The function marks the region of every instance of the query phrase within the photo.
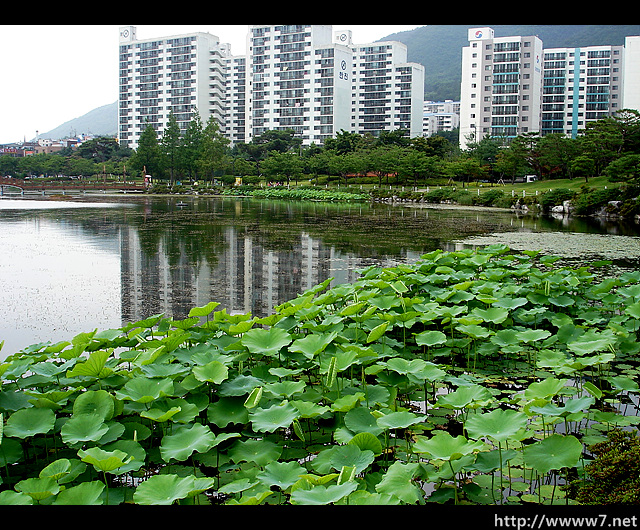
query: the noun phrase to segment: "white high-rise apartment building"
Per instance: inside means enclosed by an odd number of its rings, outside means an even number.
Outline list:
[[[579,130],[584,129],[587,123],[607,117],[622,109],[624,46],[592,46],[581,48],[552,48],[544,50],[542,110],[540,134],[560,133],[575,139]]]
[[[136,149],[142,133],[150,123],[161,137],[172,111],[184,131],[196,108],[204,125],[211,115],[218,121],[222,133],[233,143],[247,143],[269,130],[293,129],[304,145],[321,144],[341,131],[377,134],[382,130],[406,129],[412,137],[422,135],[422,109],[424,89],[424,66],[407,62],[406,45],[396,42],[353,45],[350,31],[334,32],[331,25],[249,25],[246,55],[232,55],[228,44],[221,43],[217,37],[207,33],[199,33],[141,40],[137,39],[135,26],[120,27],[118,133],[121,144]]]
[[[349,130],[351,83],[351,52],[346,46],[333,43],[332,27],[328,25],[251,25],[249,29],[249,36],[247,57],[249,116],[245,140],[247,142],[269,130],[280,130],[293,129],[305,146],[314,143],[319,144],[342,129]]]
[[[469,142],[477,142],[486,136],[499,136],[509,139],[526,132],[539,131],[542,75],[542,42],[537,36],[527,36],[494,37],[494,30],[488,27],[468,29],[469,46],[462,49],[462,67],[460,121],[460,147],[465,149]]]
[[[207,33],[197,33],[141,40],[137,40],[135,26],[120,27],[119,48],[119,75],[118,136],[121,144],[136,149],[141,134],[150,124],[160,136],[166,126],[172,111],[181,129],[185,130],[195,111],[199,112],[204,125],[211,115],[224,125],[226,109],[224,84],[226,60],[230,53],[229,45],[220,43],[219,38]]]
[[[422,130],[424,91],[424,66],[407,62],[407,48],[405,44],[393,41],[355,45],[352,45],[353,55],[353,109],[351,130],[356,133],[377,135],[384,130],[406,129],[411,137],[422,136]]]
[[[518,36],[495,38],[491,27],[469,29],[469,47],[463,47],[460,120],[460,147],[467,148],[469,140],[478,141],[487,136],[502,136],[508,139],[526,132],[536,132],[542,135],[557,133],[574,138],[587,124],[613,115],[623,109],[640,110],[640,36],[627,36],[624,45],[604,45],[581,47],[544,49],[539,38]]]
[[[640,111],[640,36],[626,36],[625,41],[624,76],[623,108]]]

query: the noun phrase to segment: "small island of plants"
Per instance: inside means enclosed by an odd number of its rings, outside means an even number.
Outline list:
[[[603,457],[623,450],[637,462],[637,444],[622,443],[618,431],[635,433],[638,422],[638,354],[640,347],[640,270],[607,276],[606,261],[570,268],[557,257],[530,251],[514,252],[502,244],[477,249],[425,254],[417,263],[389,268],[368,267],[354,283],[331,287],[328,281],[275,308],[270,316],[230,315],[215,302],[193,309],[183,321],[156,315],[118,329],[89,331],[64,342],[37,344],[9,356],[0,364],[0,504],[166,504],[241,505],[484,504],[507,505],[574,504],[585,501],[603,471],[609,479],[629,460]],[[640,492],[634,481],[622,496],[611,497],[596,484],[600,502],[639,503]]]

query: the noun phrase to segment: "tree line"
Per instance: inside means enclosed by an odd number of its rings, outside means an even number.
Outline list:
[[[465,151],[459,149],[456,132],[426,137],[409,138],[404,130],[383,131],[377,136],[341,131],[321,145],[302,146],[302,140],[291,130],[270,130],[246,143],[230,145],[213,118],[204,125],[196,111],[185,131],[181,131],[174,116],[170,115],[168,125],[160,139],[151,124],[144,130],[136,150],[121,147],[114,138],[98,138],[84,143],[74,150],[22,158],[0,157],[0,172],[4,175],[54,175],[83,176],[109,174],[125,178],[146,175],[172,183],[180,181],[212,181],[245,177],[245,183],[260,180],[287,182],[310,179],[317,183],[335,181],[339,184],[359,183],[411,185],[445,179],[459,182],[512,180],[532,173],[544,179],[581,177],[587,181],[592,176],[605,175],[620,181],[640,179],[640,112],[626,108],[613,116],[589,123],[574,139],[558,134],[523,133],[515,138],[486,137],[476,142],[472,140]]]

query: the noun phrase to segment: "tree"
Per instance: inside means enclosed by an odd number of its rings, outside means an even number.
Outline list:
[[[409,149],[404,151],[399,161],[399,172],[404,175],[413,176],[414,183],[414,187],[417,187],[418,177],[426,178],[430,172],[432,174],[435,168],[436,158],[435,156],[427,156],[424,152],[413,149]]]
[[[161,145],[162,154],[164,158],[166,168],[168,169],[171,182],[174,181],[176,171],[179,166],[180,154],[180,141],[181,132],[175,116],[171,110],[169,115],[167,125],[164,130]]]
[[[594,159],[589,157],[590,156],[582,155],[574,158],[570,165],[571,169],[576,175],[580,175],[584,176],[586,182],[588,182],[588,178],[594,175],[596,168],[596,163]]]
[[[302,171],[302,162],[298,153],[293,151],[285,152],[271,151],[268,156],[263,162],[263,169],[265,173],[271,177],[271,180],[277,180],[277,176],[285,176],[289,184],[292,177],[298,178]]]
[[[197,177],[198,169],[198,161],[201,157],[201,153],[203,136],[203,129],[200,114],[195,110],[183,136],[181,144],[181,168],[185,176],[192,179]]]
[[[605,172],[611,180],[636,180],[640,179],[640,154],[627,154],[613,161],[605,168]]]
[[[215,172],[221,172],[228,163],[228,158],[227,153],[229,141],[220,132],[220,127],[212,115],[208,120],[202,135],[200,155],[197,160],[197,166],[199,171],[203,176],[208,175],[213,179]]]
[[[134,169],[141,172],[146,171],[146,174],[159,178],[163,178],[164,174],[161,149],[158,143],[156,132],[150,123],[140,136],[138,147],[131,159],[130,165]]]
[[[339,155],[353,152],[362,147],[363,140],[360,134],[341,130],[332,138],[327,138],[324,143],[325,150],[332,151]]]
[[[120,151],[120,147],[116,139],[111,137],[99,137],[81,143],[75,151],[75,155],[98,162],[104,162],[116,155]]]

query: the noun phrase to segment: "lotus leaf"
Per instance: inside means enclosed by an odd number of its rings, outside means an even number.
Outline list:
[[[145,505],[169,505],[179,500],[191,496],[197,492],[201,492],[213,487],[214,479],[198,479],[192,475],[184,477],[180,477],[174,474],[166,474],[162,475],[154,475],[138,485],[132,499],[138,504]]]
[[[49,409],[35,408],[28,408],[16,411],[9,417],[4,428],[4,436],[20,438],[26,438],[41,434],[47,433],[53,429],[56,417],[53,411]]]
[[[39,474],[39,478],[46,478],[48,477],[58,481],[70,473],[71,469],[71,463],[69,459],[63,458],[55,461],[50,464],[41,470]]]
[[[222,428],[226,427],[229,423],[244,424],[248,422],[249,418],[248,411],[244,404],[245,399],[232,397],[224,397],[210,405],[207,409],[207,415],[208,421]]]
[[[69,418],[62,427],[61,432],[62,439],[64,443],[71,446],[89,441],[98,441],[108,432],[109,428],[104,422],[101,414],[90,413],[75,415]]]
[[[421,346],[429,346],[427,347],[443,344],[446,342],[446,335],[439,331],[425,331],[415,335],[415,339],[417,344]]]
[[[280,350],[291,343],[293,339],[289,333],[282,329],[277,327],[273,327],[268,330],[260,328],[251,329],[242,337],[241,342],[251,353],[260,354],[267,356],[276,356]]]
[[[317,456],[311,463],[312,468],[319,473],[324,474],[328,474],[333,470],[340,471],[343,466],[355,466],[357,474],[363,471],[374,461],[374,453],[368,449],[362,450],[356,445],[347,445],[334,446],[320,451]]]
[[[20,481],[15,486],[15,490],[30,496],[34,500],[38,502],[57,494],[60,490],[60,487],[56,481],[49,477],[44,478],[31,478]]]
[[[376,419],[378,426],[384,429],[402,429],[407,428],[418,423],[424,422],[426,420],[426,416],[422,415],[417,415],[413,413],[405,411],[399,412],[392,412]]]
[[[326,486],[318,485],[309,490],[301,489],[295,490],[291,495],[291,500],[292,504],[314,505],[320,505],[335,504],[358,488],[358,482],[347,482],[340,485],[332,485]]]
[[[571,467],[576,465],[581,456],[583,447],[579,440],[572,435],[564,436],[558,434],[554,434],[534,444],[525,446],[523,454],[525,465],[534,469],[540,474],[544,474],[552,470],[557,470],[567,467]]]
[[[267,440],[261,440],[247,439],[249,440],[235,442],[229,451],[229,455],[234,462],[238,463],[243,461],[252,462],[259,466],[264,467],[270,462],[278,459],[282,453],[282,447],[275,443]]]
[[[101,497],[105,487],[103,483],[99,481],[92,481],[90,482],[84,482],[78,485],[66,489],[60,492],[53,503],[55,505],[102,505],[103,501]]]
[[[454,391],[438,397],[438,402],[441,406],[454,409],[475,408],[482,406],[490,402],[494,399],[492,395],[487,388],[474,384],[475,385],[461,386]]]
[[[127,382],[122,388],[122,390],[116,392],[116,397],[123,400],[130,400],[139,403],[150,403],[160,398],[173,395],[174,389],[173,382],[169,379],[149,379],[145,377],[135,377]]]
[[[78,454],[82,461],[92,465],[96,471],[105,473],[107,472],[112,473],[130,462],[134,458],[119,450],[106,451],[98,447],[93,447],[86,450],[79,449]]]
[[[104,390],[99,390],[95,391],[89,390],[79,395],[76,399],[73,405],[73,414],[77,415],[85,413],[94,413],[102,417],[104,421],[110,420],[113,416],[115,408],[114,399],[109,393]]]
[[[257,479],[269,488],[276,486],[282,490],[284,490],[298,481],[301,475],[305,474],[308,471],[297,462],[272,462],[265,466],[264,470],[256,475]]]
[[[204,381],[211,382],[215,384],[220,384],[228,378],[228,368],[222,363],[218,361],[213,361],[203,366],[197,366],[193,368],[193,373],[199,381]]]
[[[423,453],[429,455],[431,459],[447,461],[453,461],[462,458],[463,456],[478,452],[486,448],[483,442],[476,441],[472,442],[461,435],[454,437],[446,431],[434,435],[430,438],[418,437],[413,446],[413,451],[417,453]]]
[[[249,417],[254,429],[258,432],[273,432],[280,428],[286,428],[290,426],[293,421],[298,417],[298,411],[289,403],[275,404],[268,408],[259,408],[249,413]]]
[[[375,487],[377,493],[384,495],[388,495],[393,498],[397,498],[407,504],[416,504],[421,502],[424,497],[424,492],[413,480],[416,475],[419,471],[419,463],[403,463],[397,460],[388,468],[381,481]]]
[[[360,432],[354,436],[347,444],[355,445],[360,448],[361,451],[369,450],[376,456],[382,455],[383,448],[381,443],[379,439],[370,432]]]
[[[377,422],[376,417],[374,417],[369,408],[361,407],[351,408],[345,415],[344,420],[345,426],[351,431],[355,433],[367,432],[376,436],[382,433],[384,430]]]
[[[193,452],[204,453],[211,449],[214,445],[215,436],[207,425],[203,425],[195,422],[192,426],[184,426],[174,430],[174,434],[168,434],[163,437],[160,448],[160,452],[163,460],[168,463],[173,459],[179,461],[186,460]]]
[[[499,443],[511,440],[520,440],[522,437],[527,425],[528,418],[524,413],[513,410],[496,409],[487,413],[470,415],[465,423],[465,428],[468,434],[472,438],[479,439],[483,436],[487,436]]]

